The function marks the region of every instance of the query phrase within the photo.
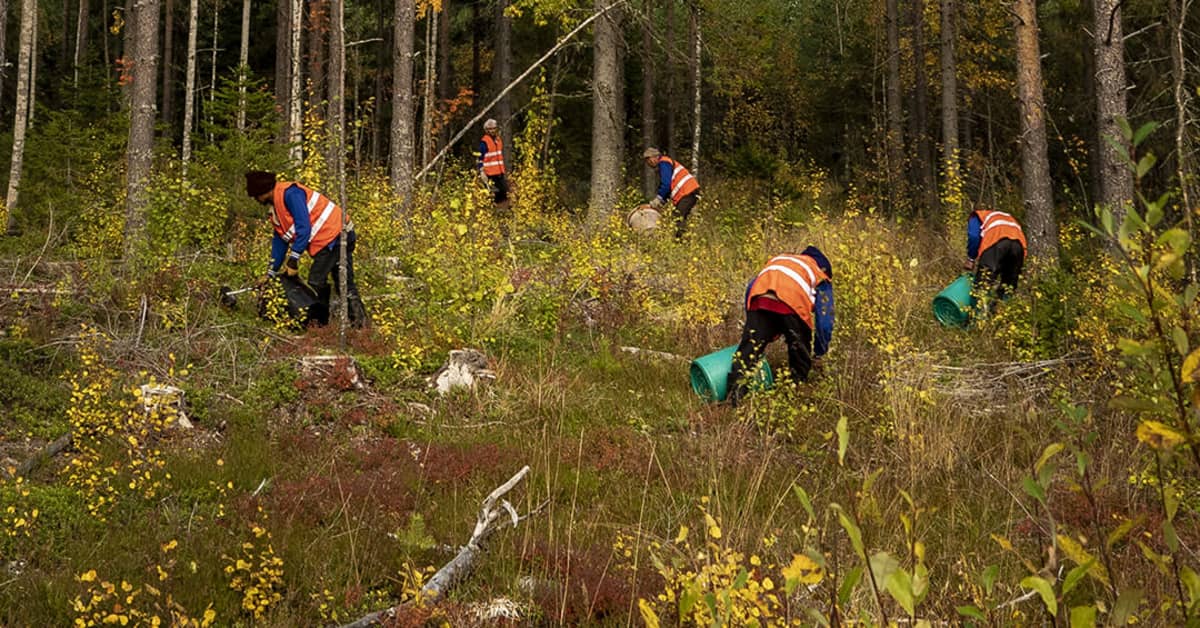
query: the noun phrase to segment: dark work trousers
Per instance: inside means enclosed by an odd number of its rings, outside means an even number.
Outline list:
[[[685,230],[687,219],[697,203],[699,198],[699,190],[698,190],[680,199],[675,205],[677,213],[675,238],[680,238]]]
[[[747,371],[754,373],[768,343],[782,334],[787,342],[789,366],[793,380],[798,383],[806,379],[812,365],[812,329],[798,314],[782,314],[766,310],[756,309],[747,311],[741,341],[734,356],[734,362],[726,384],[731,403],[736,406],[748,391],[749,387],[742,377]]]
[[[1016,291],[1019,277],[1024,263],[1024,250],[1020,242],[1013,239],[1006,238],[998,241],[982,253],[978,257],[974,285],[989,292],[999,279],[999,285],[996,289],[996,296],[1003,300]]]
[[[494,194],[494,204],[500,204],[508,201],[508,188],[505,175],[506,174],[502,173],[497,175],[488,175],[489,180],[492,182],[492,187]]]
[[[339,281],[338,263],[339,259],[339,240],[335,240],[333,247],[327,247],[316,254],[313,258],[308,279],[309,284],[324,303],[331,304],[331,291],[329,281],[331,273],[334,286],[338,289],[339,294],[343,294]],[[353,254],[356,243],[355,230],[351,229],[346,232],[346,271],[348,288],[344,294],[348,296],[349,322],[356,327],[363,327],[367,322],[365,307],[358,292],[354,275]]]

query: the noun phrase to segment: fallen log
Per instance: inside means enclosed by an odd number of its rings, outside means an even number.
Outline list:
[[[29,474],[48,460],[70,447],[72,442],[72,437],[70,431],[54,441],[46,444],[43,448],[20,464],[16,469],[15,473],[11,477],[20,477],[27,478]]]
[[[423,603],[433,603],[446,596],[455,585],[469,576],[488,538],[510,520],[514,528],[520,521],[539,511],[545,504],[540,505],[526,516],[520,516],[508,501],[501,499],[527,475],[531,468],[527,465],[485,498],[470,540],[460,549],[455,557],[435,573],[421,590],[419,598]],[[339,628],[365,628],[383,623],[395,617],[398,606],[371,613],[349,624],[344,624]]]

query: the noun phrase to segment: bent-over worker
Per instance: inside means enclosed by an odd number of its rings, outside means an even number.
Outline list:
[[[963,268],[975,271],[974,286],[989,291],[999,281],[996,291],[996,296],[1003,299],[1016,291],[1019,276],[1022,270],[1026,254],[1026,240],[1022,229],[1016,219],[1008,213],[977,208],[970,213],[967,226],[967,259]]]
[[[677,212],[675,238],[682,237],[687,219],[698,201],[700,188],[698,182],[684,166],[666,155],[662,155],[657,148],[649,147],[642,153],[647,167],[658,169],[659,184],[656,195],[649,203],[651,207],[657,210],[664,206],[668,199],[673,203]]]

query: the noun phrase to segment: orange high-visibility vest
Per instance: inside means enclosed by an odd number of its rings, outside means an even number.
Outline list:
[[[296,185],[305,193],[311,226],[310,239],[307,251],[314,256],[339,236],[342,226],[342,210],[327,197],[296,182],[280,182],[275,185],[273,196],[273,210],[270,215],[275,232],[285,241],[291,243],[295,235],[295,228],[292,216],[285,206],[284,193],[291,185]]]
[[[981,223],[981,243],[978,251],[979,255],[1002,239],[1012,239],[1020,242],[1024,251],[1026,247],[1026,239],[1020,226],[1014,217],[1007,213],[999,211],[983,210],[976,210],[975,214],[979,216]]]
[[[812,314],[816,298],[816,288],[823,280],[828,282],[829,278],[812,258],[802,255],[780,255],[771,259],[763,269],[759,272],[747,294],[746,308],[750,307],[750,301],[754,298],[771,292],[778,299],[787,305],[812,328],[813,326]]]
[[[665,162],[671,165],[673,169],[671,184],[671,199],[672,203],[677,204],[684,197],[698,190],[699,186],[696,180],[685,167],[667,156],[660,156],[659,164]]]
[[[482,139],[487,148],[487,152],[483,156],[483,171],[485,175],[490,176],[500,175],[505,173],[505,168],[503,156],[503,142],[501,138],[485,134]]]

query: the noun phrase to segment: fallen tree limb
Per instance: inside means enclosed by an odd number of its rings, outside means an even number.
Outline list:
[[[47,444],[40,450],[20,464],[17,468],[13,477],[26,477],[43,463],[70,447],[72,442],[72,437],[70,431],[57,439]]]
[[[520,517],[509,501],[501,499],[526,476],[531,468],[527,465],[485,498],[470,540],[460,549],[455,557],[435,573],[421,590],[420,600],[425,603],[433,603],[444,597],[459,582],[465,579],[473,571],[476,561],[489,537],[509,521],[514,528],[523,520],[541,510],[546,504],[542,504],[526,515]],[[340,628],[364,628],[380,624],[395,617],[398,606],[371,613]]]
[[[622,346],[618,348],[623,352],[629,353],[635,355],[643,355],[654,358],[673,361],[680,361],[691,362],[692,358],[672,353],[629,346]]]

